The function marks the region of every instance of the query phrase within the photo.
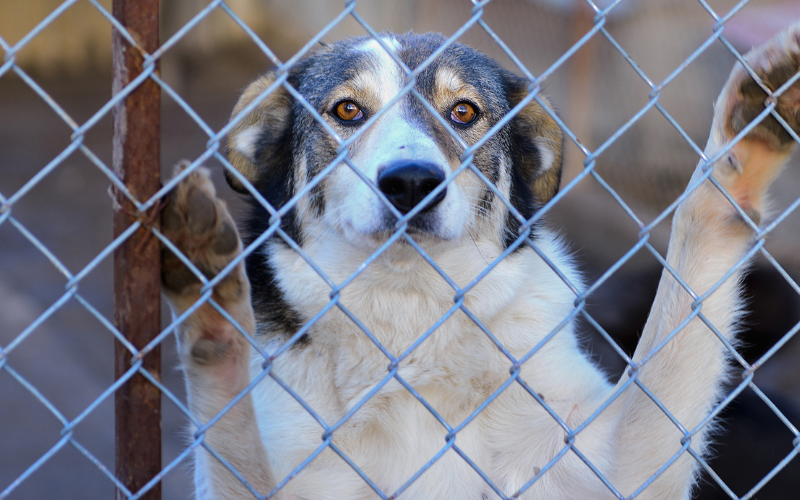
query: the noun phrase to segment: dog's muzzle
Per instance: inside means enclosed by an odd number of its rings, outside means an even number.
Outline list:
[[[380,190],[401,214],[407,214],[444,181],[445,177],[444,172],[433,163],[405,160],[392,163],[379,172],[377,183]],[[446,195],[447,188],[445,187],[423,207],[422,212],[430,210],[442,201]]]

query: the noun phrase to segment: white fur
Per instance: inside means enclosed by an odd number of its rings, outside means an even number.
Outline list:
[[[255,156],[258,138],[261,131],[259,126],[252,126],[247,128],[246,128],[237,134],[234,141],[235,147],[240,153],[244,155],[252,161],[255,161]]]
[[[552,147],[549,140],[542,138],[540,138],[535,140],[539,150],[542,173],[551,169],[556,165],[556,157],[552,150]]]
[[[399,375],[416,389],[453,426],[461,422],[508,377],[509,362],[474,323],[462,313],[456,313],[400,364]],[[275,373],[333,425],[383,378],[388,360],[341,312],[333,310],[320,320],[311,332],[321,345],[276,359]],[[391,382],[361,408],[336,435],[351,458],[386,491],[394,491],[445,444],[445,430],[399,383]],[[467,295],[466,306],[518,359],[530,350],[571,311],[574,295],[542,259],[529,254],[508,257]],[[342,292],[341,303],[370,329],[393,356],[402,353],[452,306],[454,291],[421,259],[413,258],[404,267],[391,259],[378,260]],[[564,436],[534,400],[512,387],[458,436],[457,443],[493,477],[509,476],[505,483],[523,485],[532,467],[524,466],[518,472],[485,459],[496,454],[543,456],[536,450],[559,450]],[[284,477],[316,448],[323,429],[277,384],[266,379],[253,392],[263,441],[275,444],[270,459],[277,476]],[[570,325],[543,347],[535,359],[523,366],[523,378],[546,396],[568,389],[576,398],[551,403],[568,420],[574,402],[608,388],[586,358],[572,359],[578,348]],[[407,493],[412,498],[470,498],[487,487],[463,460],[450,450],[429,474],[423,474]],[[286,298],[303,310],[316,311],[325,306],[330,289],[293,251],[278,251],[273,254],[273,266],[291,275]],[[348,242],[331,239],[308,249],[308,254],[334,282],[341,282],[363,262],[369,252],[355,253]],[[295,494],[316,498],[328,491],[330,482],[345,479],[363,493],[348,498],[374,498],[344,462],[329,453],[324,468],[301,472],[297,480],[319,489]],[[435,257],[449,277],[463,287],[486,266],[476,247],[455,247]],[[505,408],[528,398],[525,407],[542,421],[523,442],[512,427],[504,427],[502,420],[512,417]],[[576,284],[580,284],[560,245],[544,239],[543,250]],[[253,376],[260,372],[263,360],[253,356]],[[421,428],[407,429],[408,422],[420,422]],[[306,368],[310,362],[318,368],[311,373]],[[442,299],[432,304],[432,296]],[[334,330],[335,336],[322,334]]]

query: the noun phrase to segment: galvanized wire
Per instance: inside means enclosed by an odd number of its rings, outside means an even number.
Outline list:
[[[533,74],[486,21],[483,8],[490,1],[474,2],[469,19],[427,59],[414,69],[408,68],[376,30],[358,13],[355,0],[345,1],[343,10],[284,63],[224,0],[213,0],[151,54],[145,54],[144,72],[107,102],[83,124],[77,123],[16,61],[16,54],[79,0],[64,1],[13,46],[0,38],[6,61],[0,67],[0,77],[12,71],[71,129],[70,144],[15,192],[7,196],[0,194],[0,224],[9,224],[28,241],[66,278],[65,293],[6,345],[0,347],[0,368],[38,400],[62,425],[61,439],[0,493],[3,500],[61,449],[70,443],[128,499],[140,498],[196,450],[202,448],[227,468],[257,498],[269,498],[327,448],[342,458],[381,499],[399,496],[451,449],[501,498],[515,498],[529,489],[567,454],[574,454],[594,473],[616,499],[636,498],[677,459],[688,452],[730,498],[739,498],[691,445],[692,439],[744,390],[753,390],[794,436],[793,449],[741,499],[751,498],[800,452],[800,431],[754,382],[754,373],[800,331],[799,322],[756,362],[749,365],[703,312],[703,301],[758,253],[764,257],[799,295],[800,288],[764,247],[764,238],[800,206],[800,197],[768,225],[760,229],[713,177],[711,167],[754,127],[769,116],[775,117],[797,143],[800,139],[777,113],[775,99],[800,78],[800,73],[774,92],[768,88],[724,35],[725,23],[749,2],[744,0],[721,16],[704,0],[698,0],[714,23],[708,38],[659,83],[653,81],[606,27],[608,16],[621,0],[612,1],[605,9],[585,0],[595,14],[592,27],[539,76]],[[81,152],[141,214],[155,207],[170,190],[207,161],[215,157],[270,214],[269,227],[215,276],[207,279],[157,228],[151,232],[189,268],[202,284],[200,298],[142,349],[136,349],[78,290],[81,281],[144,224],[137,221],[75,274],[12,213],[18,202],[76,152]],[[208,137],[205,150],[148,200],[137,200],[111,170],[84,143],[85,134],[147,79],[156,82]],[[128,491],[112,472],[73,436],[74,429],[135,374],[142,374],[166,396],[196,428],[191,443],[139,492]],[[14,352],[48,318],[72,300],[83,306],[130,353],[133,366],[70,421],[40,391],[13,368]],[[405,85],[397,95],[347,140],[341,138],[287,79],[289,70],[347,17],[359,24],[395,61],[405,77]],[[217,132],[201,118],[178,92],[158,75],[155,64],[193,29],[213,12],[224,13],[275,66],[275,81]],[[228,133],[269,96],[280,89],[287,91],[338,144],[337,157],[281,207],[272,207],[225,158],[221,148]],[[206,303],[220,313],[264,360],[261,372],[209,422],[200,422],[181,399],[169,391],[158,378],[142,368],[142,358],[176,331],[182,322]],[[409,213],[400,214],[375,184],[348,159],[349,149],[395,102],[412,95],[433,118],[442,123],[463,151],[460,165],[432,192]],[[213,288],[270,238],[282,238],[330,287],[329,302],[278,348],[269,353],[213,299]],[[398,219],[393,235],[364,261],[363,265],[339,283],[328,277],[307,253],[281,229],[282,217],[338,167],[351,169]],[[307,411],[322,431],[320,444],[271,492],[259,492],[205,440],[205,433],[266,377],[274,381]],[[472,146],[467,145],[415,88],[416,77],[468,31],[478,26],[499,46],[529,83],[527,96]],[[477,176],[520,223],[519,234],[506,250],[491,262],[468,284],[460,288],[407,232],[408,221],[467,169]],[[453,290],[453,306],[401,353],[394,356],[350,309],[340,302],[341,292],[394,243],[401,239],[410,245]],[[530,220],[521,215],[502,192],[472,164],[473,154],[531,102],[537,102],[585,156],[584,169]],[[328,422],[272,369],[273,363],[334,307],[350,320],[387,358],[387,371],[337,422]],[[464,304],[465,295],[501,262],[523,244],[532,248],[574,293],[574,310],[518,360]],[[447,433],[440,449],[395,491],[384,492],[333,440],[336,431],[392,380],[398,383],[435,418]],[[450,317],[463,311],[508,361],[509,378],[461,422],[448,422],[398,371],[400,365]],[[593,39],[606,39],[650,89],[648,101],[598,147],[591,151],[542,99],[540,92],[544,83],[578,51]],[[665,88],[704,52],[718,42],[728,49],[770,97],[764,111],[728,145],[709,158],[659,101]],[[639,240],[586,289],[574,282],[545,254],[531,235],[532,227],[585,178],[591,177],[608,193],[639,228]],[[660,112],[697,155],[703,172],[681,196],[647,224],[595,169],[597,159],[651,109]],[[674,211],[695,189],[708,180],[722,193],[757,234],[756,244],[708,291],[698,296],[650,242],[651,231]],[[565,434],[565,446],[518,490],[508,497],[455,441],[458,433],[513,384],[519,386],[545,410]],[[692,313],[639,361],[632,360],[586,310],[586,299],[643,249],[649,252],[693,299]],[[626,380],[577,427],[571,428],[521,376],[521,365],[532,358],[552,339],[579,317],[601,334],[628,367]],[[657,471],[626,498],[575,444],[576,437],[596,420],[619,396],[630,390],[640,390],[670,419],[682,436],[677,450]],[[687,429],[638,377],[639,371],[693,319],[704,322],[742,369],[742,379],[697,426]],[[97,0],[87,0],[133,47],[135,40]]]

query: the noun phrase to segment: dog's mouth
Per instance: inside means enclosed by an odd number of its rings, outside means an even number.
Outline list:
[[[442,239],[448,239],[440,237],[440,221],[435,213],[427,212],[421,212],[402,223],[398,224],[399,220],[394,214],[387,213],[385,218],[387,233],[391,235],[405,227],[406,234],[441,238]]]
[[[409,219],[399,223],[400,219],[387,208],[382,215],[381,228],[366,236],[371,240],[373,245],[381,245],[399,233],[404,233],[412,238],[416,243],[426,247],[455,240],[463,233],[457,228],[453,228],[444,223],[443,218],[434,210],[418,213]],[[395,241],[401,245],[409,243],[401,234]]]
[[[351,204],[341,211],[330,211],[332,226],[338,228],[344,238],[357,247],[364,246],[375,249],[390,240],[405,242],[404,234],[410,236],[418,243],[426,246],[456,239],[461,235],[464,222],[461,217],[448,217],[448,213],[452,211],[442,204],[437,205],[409,216],[410,211],[393,209],[381,200],[374,199],[369,205],[359,210],[356,204]]]

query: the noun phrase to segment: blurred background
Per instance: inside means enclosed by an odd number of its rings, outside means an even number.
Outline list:
[[[113,337],[77,300],[69,300],[33,329],[28,327],[64,295],[67,280],[30,240],[36,238],[74,275],[88,265],[112,240],[112,210],[108,178],[80,151],[70,154],[10,208],[16,224],[0,218],[0,349],[26,333],[4,360],[19,376],[0,368],[0,493],[59,441],[63,426],[20,380],[24,379],[71,421],[113,384]],[[77,0],[13,54],[15,67],[0,76],[0,194],[7,200],[70,145],[72,130],[42,97],[44,92],[79,125],[91,118],[111,98],[111,25],[89,1]],[[223,127],[242,87],[271,66],[269,60],[224,11],[215,8],[163,55],[160,75],[214,131]],[[653,89],[600,33],[556,69],[544,87],[565,122],[590,152],[600,147],[647,103]],[[655,219],[684,189],[699,157],[662,113],[652,108],[604,151],[597,161],[597,171],[645,225]],[[698,0],[623,0],[604,25],[655,86],[665,80],[711,36],[714,19]],[[594,14],[579,0],[496,0],[484,7],[483,19],[535,76],[545,71],[593,27]],[[800,321],[800,296],[782,273],[796,281],[800,278],[800,213],[792,213],[772,233],[765,247],[782,267],[781,272],[760,256],[746,284],[752,312],[747,318],[741,351],[748,362],[756,361]],[[640,227],[598,182],[587,177],[555,206],[550,220],[572,246],[591,284],[637,243]],[[749,389],[729,409],[712,466],[737,495],[743,495],[792,451],[793,432]],[[590,313],[627,351],[632,352],[654,294],[661,267],[648,251],[637,252],[590,297]],[[702,150],[712,118],[712,105],[736,58],[719,42],[714,42],[661,90],[660,104]],[[229,0],[225,3],[285,62],[342,10],[342,3],[313,0]],[[112,498],[114,486],[78,451],[67,445],[6,496],[10,499],[75,499]],[[472,4],[465,0],[378,0],[358,2],[356,10],[376,31],[437,31],[449,36],[470,18]],[[800,18],[800,4],[795,0],[752,0],[728,21],[723,35],[737,49],[744,52]],[[800,340],[788,341],[756,371],[755,381],[794,425],[800,424]],[[195,159],[204,152],[208,136],[166,93],[162,98],[162,165],[165,174],[181,159]],[[61,0],[0,0],[0,50],[9,61],[9,50],[62,4]],[[75,438],[113,472],[113,400],[102,401],[75,430]],[[80,296],[106,318],[113,319],[112,261],[108,257],[79,283]],[[169,0],[162,2],[162,44],[209,5],[205,0]],[[164,465],[175,459],[186,446],[185,417],[165,398],[163,405]],[[757,495],[762,499],[793,499],[800,490],[800,468],[795,460]],[[800,163],[795,157],[774,190],[776,215],[800,197]],[[87,132],[83,143],[109,167],[112,159],[110,112]],[[622,369],[621,359],[588,324],[582,326],[589,351],[614,375]],[[484,51],[519,73],[511,60],[481,26],[472,26],[459,41]],[[163,479],[164,499],[191,498],[190,460],[185,461]],[[163,346],[163,382],[182,399],[183,389],[171,339]],[[582,170],[585,157],[573,143],[568,145],[563,186]],[[366,32],[349,17],[324,37],[324,42]],[[218,188],[237,212],[243,205],[223,183],[220,166],[211,162]],[[665,253],[669,220],[657,225],[649,241]],[[730,498],[705,477],[699,499]],[[711,0],[706,3],[722,17],[740,2]],[[111,0],[97,2],[110,12]]]

